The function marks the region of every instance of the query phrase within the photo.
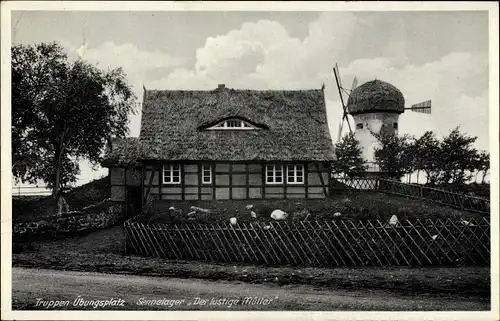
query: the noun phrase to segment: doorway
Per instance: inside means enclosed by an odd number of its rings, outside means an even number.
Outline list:
[[[127,194],[126,201],[126,214],[127,218],[129,218],[140,214],[142,205],[142,199],[141,187],[139,186],[127,186],[126,191],[126,196]]]

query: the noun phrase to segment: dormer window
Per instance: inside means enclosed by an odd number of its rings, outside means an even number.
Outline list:
[[[239,119],[229,119],[221,122],[213,126],[206,128],[208,130],[232,130],[236,129],[241,130],[253,130],[257,129],[256,127],[243,120]]]
[[[245,127],[245,123],[239,120],[228,120],[230,121],[226,121],[225,124],[227,127],[234,128],[241,128]]]

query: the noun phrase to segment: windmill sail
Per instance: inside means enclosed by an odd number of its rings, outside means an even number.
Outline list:
[[[353,90],[354,91],[355,88],[356,90],[358,82],[357,77],[354,77],[353,82],[351,88],[351,94]]]
[[[428,100],[426,101],[412,105],[409,109],[410,110],[414,112],[427,114],[431,114],[431,100]]]
[[[339,124],[338,136],[337,137],[337,143],[340,142],[340,141],[342,137],[343,121],[344,123],[343,119],[343,117]]]
[[[338,85],[339,83],[340,88],[343,88],[342,82],[339,71],[339,68],[337,64],[335,64],[335,71],[338,81]]]
[[[343,95],[342,91],[343,89],[340,75],[337,63],[333,68],[333,70],[340,99],[343,111],[343,114],[341,120],[343,126],[343,121],[346,120],[350,132],[352,132],[352,129],[349,122],[348,123],[347,112],[347,108],[345,104]]]

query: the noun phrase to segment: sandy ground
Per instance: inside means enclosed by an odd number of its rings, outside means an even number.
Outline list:
[[[102,300],[119,299],[124,300],[123,307],[119,300],[109,302],[115,306],[109,306],[103,309],[130,310],[314,310],[319,311],[368,310],[400,311],[409,310],[423,311],[456,310],[490,310],[490,303],[488,299],[476,296],[468,297],[464,295],[443,294],[439,295],[421,294],[400,296],[396,293],[377,290],[359,290],[351,291],[339,289],[317,288],[305,285],[250,284],[232,281],[210,281],[198,279],[184,279],[161,277],[122,275],[88,272],[62,271],[46,269],[31,269],[14,267],[13,272],[13,310],[33,310],[54,309],[49,304],[58,300],[69,301],[56,309],[67,310],[84,309],[91,310],[95,308],[90,305],[85,307],[78,304],[91,304],[92,300]],[[144,304],[147,300],[161,300],[155,304]],[[251,302],[244,301],[245,298],[254,298]],[[95,309],[102,310],[103,306]]]

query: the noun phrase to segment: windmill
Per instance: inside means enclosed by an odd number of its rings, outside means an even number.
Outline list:
[[[343,87],[338,65],[336,63],[333,69],[334,74],[338,91],[343,111],[342,117],[339,125],[339,129],[337,138],[337,142],[339,142],[341,138],[344,124],[344,121],[347,122],[350,134],[353,132],[351,125],[348,120],[348,115],[352,113],[349,109],[349,99],[354,90],[358,87],[357,84],[357,77],[354,77],[353,82],[349,91]],[[431,104],[431,100],[426,101],[414,104],[409,107],[404,108],[399,112],[403,113],[406,109],[417,113],[430,114],[432,109]],[[344,93],[348,95],[348,101],[346,105],[344,98]]]
[[[357,87],[357,79],[358,78],[354,77],[353,82],[351,88],[348,93],[345,88],[343,88],[341,79],[338,66],[336,63],[333,70],[340,99],[343,110],[343,112],[339,126],[339,129],[337,139],[337,144],[341,139],[344,122],[347,122],[348,127],[351,134],[353,132],[347,116],[348,116],[348,112],[347,107],[344,101],[343,92],[344,92],[349,96],[352,91]]]
[[[350,92],[343,87],[338,66],[336,63],[333,69],[339,95],[343,111],[338,133],[337,144],[341,138],[344,120],[348,123],[349,133],[354,133],[363,151],[363,157],[367,163],[373,165],[370,171],[377,172],[377,166],[375,166],[374,149],[379,143],[374,135],[382,130],[387,133],[393,133],[397,135],[398,131],[398,122],[399,116],[407,110],[418,113],[431,114],[431,101],[429,100],[405,107],[405,100],[401,91],[389,83],[376,79],[357,86],[357,79],[355,76]],[[352,116],[355,126],[354,130],[348,120],[348,115]],[[348,99],[346,104],[344,98],[344,93],[348,95]]]

